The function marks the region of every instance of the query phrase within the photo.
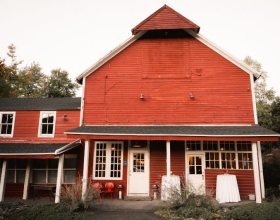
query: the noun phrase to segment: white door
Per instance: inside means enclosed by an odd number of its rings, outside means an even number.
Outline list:
[[[186,180],[187,186],[191,192],[193,192],[197,194],[201,194],[205,192],[205,187],[204,160],[204,154],[188,154],[186,155],[187,159],[186,176]]]
[[[129,180],[128,193],[129,195],[142,196],[148,196],[149,194],[149,152],[146,150],[130,150],[129,163],[129,171],[128,169],[129,175]]]

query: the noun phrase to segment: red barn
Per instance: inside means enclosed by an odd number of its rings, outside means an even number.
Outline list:
[[[249,194],[254,194],[258,203],[265,196],[260,145],[260,141],[278,141],[279,134],[258,125],[253,85],[255,80],[259,77],[258,73],[199,34],[200,27],[169,7],[165,5],[133,28],[131,37],[77,77],[83,88],[82,98],[42,99],[0,99],[0,141],[1,175],[0,190],[1,202],[7,196],[22,196],[25,200],[35,187],[49,187],[56,186],[56,203],[60,200],[61,184],[73,183],[80,173],[83,177],[83,192],[87,187],[87,179],[104,184],[111,181],[114,185],[113,197],[118,197],[118,188],[122,188],[123,196],[131,196],[152,197],[154,188],[159,187],[163,200],[170,180],[176,187],[186,181],[197,192],[211,190],[219,196],[218,177],[226,173],[235,178],[240,198],[246,200]]]
[[[257,72],[235,58],[199,34],[200,27],[169,7],[165,5],[133,28],[131,37],[77,77],[78,81],[83,85],[83,93],[81,111],[81,126],[65,132],[69,138],[81,139],[84,146],[83,179],[90,177],[100,183],[113,182],[115,186],[122,185],[124,196],[150,196],[154,185],[160,186],[161,178],[172,178],[174,174],[184,181],[191,181],[195,189],[207,189],[215,191],[217,175],[227,172],[236,175],[241,199],[248,199],[248,194],[255,194],[258,203],[264,195],[260,141],[277,141],[279,135],[258,125],[253,85],[255,80],[260,76]],[[114,192],[117,196],[117,186]]]

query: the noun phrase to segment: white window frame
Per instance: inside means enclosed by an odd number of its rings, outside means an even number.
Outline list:
[[[123,162],[124,146],[124,142],[120,141],[97,141],[99,142],[95,142],[94,152],[93,171],[93,179],[97,180],[122,180],[123,176]],[[96,165],[96,152],[97,148],[96,145],[99,144],[106,144],[106,164],[105,177],[95,177]],[[121,160],[120,177],[110,177],[111,169],[111,148],[112,144],[121,144]]]
[[[38,137],[54,137],[55,135],[56,119],[56,111],[41,111],[40,114],[40,116],[38,130]],[[53,133],[51,134],[43,134],[41,133],[42,129],[42,124],[43,114],[54,114],[53,130]]]
[[[15,124],[16,112],[0,112],[0,137],[11,138],[13,137]],[[11,134],[1,134],[2,126],[2,118],[3,114],[13,114],[13,120]]]

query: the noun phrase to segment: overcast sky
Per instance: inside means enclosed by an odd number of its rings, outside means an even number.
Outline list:
[[[6,58],[8,65],[11,61],[7,58],[8,46],[13,43],[17,49],[18,60],[24,60],[23,66],[29,65],[34,61],[40,64],[45,74],[50,74],[51,69],[60,68],[69,72],[71,78],[74,79],[86,69],[95,62],[131,36],[131,29],[165,4],[170,7],[201,27],[200,33],[214,43],[237,58],[242,60],[248,55],[260,62],[264,70],[268,72],[268,88],[273,87],[279,97],[280,93],[280,40],[280,0],[140,0],[31,0],[0,0],[0,58]]]

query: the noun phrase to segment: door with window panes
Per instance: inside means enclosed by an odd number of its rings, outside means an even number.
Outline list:
[[[129,184],[128,193],[131,195],[141,195],[145,196],[149,194],[149,151],[146,149],[141,149],[137,150],[132,148],[129,152],[129,159],[130,157],[129,166]]]
[[[204,162],[204,154],[202,153],[189,153],[191,154],[187,154],[187,166],[186,171],[187,169],[187,177],[186,175],[187,181],[187,185],[191,191],[196,193],[197,194],[201,194],[205,192],[205,185]]]

